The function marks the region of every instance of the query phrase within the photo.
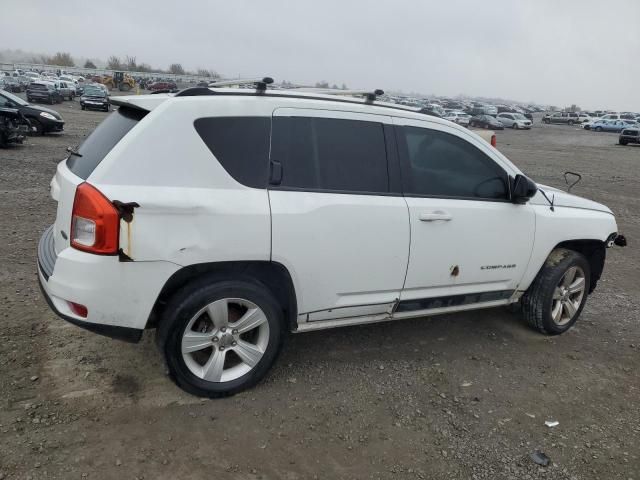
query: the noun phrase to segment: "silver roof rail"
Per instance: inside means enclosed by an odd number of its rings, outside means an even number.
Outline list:
[[[262,78],[249,78],[245,79],[223,80],[212,82],[208,84],[208,87],[223,87],[230,86],[251,85],[255,85],[257,91],[265,91],[268,85],[274,82],[273,78],[269,77],[264,77]]]
[[[360,96],[364,97],[367,102],[371,102],[375,101],[378,96],[384,95],[384,91],[380,89],[370,90],[342,90],[338,89],[316,88],[300,87],[295,90],[301,91],[326,94],[328,95],[345,96]]]

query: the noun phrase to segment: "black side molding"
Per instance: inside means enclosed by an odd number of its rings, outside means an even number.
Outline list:
[[[143,330],[127,327],[99,324],[82,321],[65,315],[58,311],[45,290],[42,284],[42,280],[39,276],[39,285],[42,293],[47,303],[51,309],[56,315],[72,324],[98,334],[119,340],[125,341],[131,343],[138,343],[141,339]]]
[[[501,291],[496,291],[446,296],[409,300],[405,300],[398,303],[394,312],[407,312],[424,310],[457,306],[503,300],[510,298],[514,292],[513,290],[505,290]]]

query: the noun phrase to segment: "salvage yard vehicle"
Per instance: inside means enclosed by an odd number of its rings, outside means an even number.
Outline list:
[[[47,108],[31,104],[13,94],[6,92],[0,90],[0,107],[11,108],[18,109],[25,118],[29,121],[32,134],[37,135],[41,135],[51,132],[62,132],[64,128],[64,121],[61,115],[57,111]]]
[[[487,128],[495,130],[503,130],[505,126],[494,117],[490,115],[478,115],[470,118],[470,127]]]
[[[577,320],[604,267],[606,247],[625,244],[610,209],[601,204],[535,183],[498,151],[466,128],[407,108],[376,101],[383,91],[337,91],[333,94],[266,89],[273,79],[219,82],[208,88],[196,87],[170,94],[119,97],[111,101],[120,107],[58,165],[50,190],[57,205],[57,220],[42,235],[38,248],[38,275],[43,294],[52,310],[67,321],[95,332],[137,342],[145,329],[156,328],[156,341],[166,361],[171,378],[185,391],[208,397],[228,396],[257,384],[274,363],[286,334],[520,303],[529,325],[550,336],[566,332]],[[222,88],[231,84],[254,85],[255,89]]]
[[[472,116],[464,112],[460,112],[455,111],[447,113],[444,117],[445,119],[453,122],[463,126],[468,126],[471,117]]]
[[[496,120],[500,122],[505,127],[516,129],[530,129],[532,125],[532,121],[527,118],[522,114],[518,113],[500,113],[496,116]]]
[[[26,91],[27,100],[29,103],[39,101],[51,104],[63,102],[59,91],[56,89],[55,84],[49,81],[33,81],[28,87]]]
[[[612,132],[619,133],[625,128],[638,125],[637,123],[632,121],[626,120],[610,120],[602,119],[594,122],[590,125],[590,129],[599,132]]]
[[[577,113],[571,112],[557,112],[553,113],[549,113],[544,115],[541,122],[548,124],[565,124],[572,125],[576,123],[580,123],[579,116]]]
[[[81,110],[90,109],[97,109],[105,111],[109,111],[110,107],[110,100],[108,95],[102,87],[100,86],[92,84],[85,85],[84,91],[80,99]]]
[[[640,125],[636,125],[631,127],[627,127],[621,131],[618,143],[621,145],[626,145],[630,143],[640,144]]]
[[[22,144],[26,135],[30,132],[30,127],[29,123],[19,110],[12,108],[0,107],[0,147],[5,147],[11,144]]]

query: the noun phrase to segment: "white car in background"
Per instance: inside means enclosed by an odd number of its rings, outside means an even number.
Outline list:
[[[504,112],[499,114],[495,117],[499,122],[503,124],[505,128],[522,129],[530,129],[533,123],[521,113],[510,113]]]
[[[453,111],[447,113],[444,117],[445,119],[453,122],[458,124],[462,126],[468,126],[470,121],[471,115],[464,112],[457,111]]]

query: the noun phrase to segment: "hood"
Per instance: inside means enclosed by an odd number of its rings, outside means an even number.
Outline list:
[[[44,107],[37,105],[30,104],[27,106],[22,107],[22,109],[27,109],[31,111],[32,113],[36,114],[40,112],[46,112],[52,115],[57,119],[62,120],[62,118],[60,114],[54,110]]]
[[[540,190],[544,191],[549,199],[549,200],[553,200],[554,206],[585,209],[602,212],[613,215],[613,212],[606,206],[597,202],[581,197],[572,194],[562,190],[544,185],[538,183],[538,191],[531,201],[532,204],[541,205],[549,205],[549,203],[542,194]]]

